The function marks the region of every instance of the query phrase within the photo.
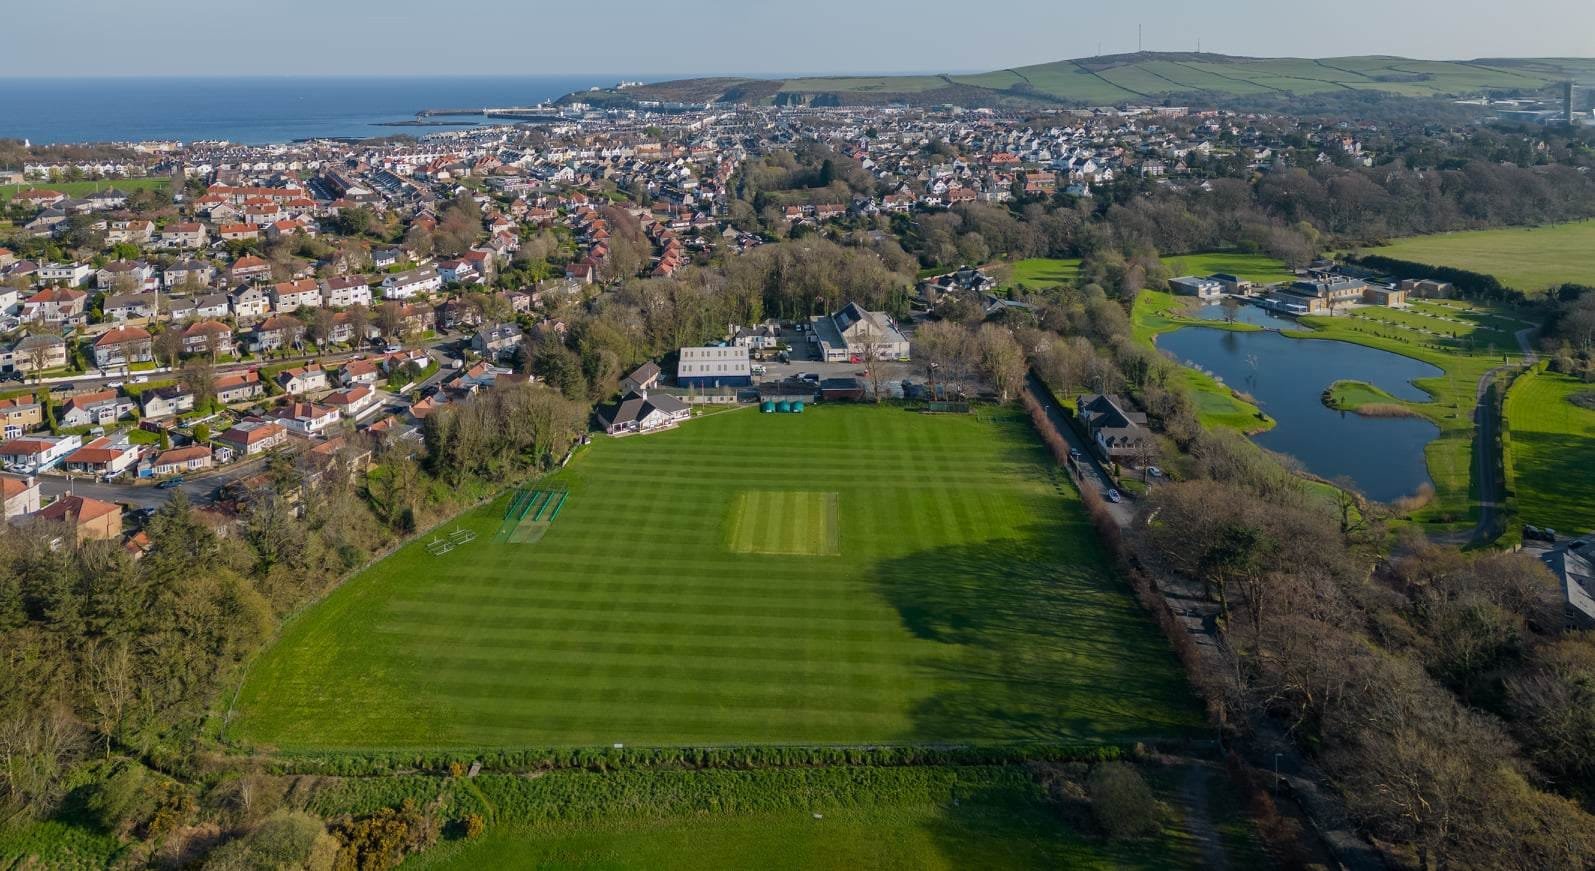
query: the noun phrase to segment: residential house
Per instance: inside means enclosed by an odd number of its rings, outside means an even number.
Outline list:
[[[325,404],[335,409],[345,418],[355,420],[377,407],[381,397],[373,387],[365,385],[356,385],[327,395],[324,400]]]
[[[105,245],[121,245],[125,244],[140,245],[147,245],[155,236],[155,225],[154,221],[134,220],[127,221],[113,221],[105,228]]]
[[[158,299],[155,294],[112,294],[105,298],[104,312],[106,321],[130,321],[136,317],[147,320],[156,315]]]
[[[107,264],[94,273],[95,287],[105,291],[122,290],[127,292],[152,291],[159,287],[159,280],[155,266],[148,263],[137,261],[118,261]],[[109,316],[109,303],[106,307]]]
[[[277,422],[250,418],[240,422],[215,439],[232,450],[235,455],[245,457],[253,456],[273,449],[283,444],[288,439],[288,430]]]
[[[322,290],[315,279],[308,279],[279,283],[273,286],[272,295],[274,310],[280,313],[289,313],[301,308],[313,308],[322,306]]]
[[[1125,411],[1122,399],[1116,396],[1101,394],[1089,394],[1078,397],[1076,416],[1102,458],[1117,462],[1133,460],[1152,443],[1152,437],[1146,426],[1147,421],[1145,413]]]
[[[86,284],[95,273],[95,269],[87,263],[75,262],[58,263],[50,262],[39,266],[36,275],[37,280],[42,283],[76,288]]]
[[[263,395],[265,391],[257,370],[227,373],[216,376],[214,384],[217,399],[227,405],[250,401]]]
[[[231,310],[234,316],[242,320],[250,320],[264,316],[268,312],[270,305],[269,296],[265,290],[256,286],[248,286],[234,292],[231,297]]]
[[[54,287],[39,291],[22,302],[22,320],[32,322],[65,325],[86,322],[87,293],[81,290],[61,287]]]
[[[212,293],[196,297],[194,303],[194,317],[206,319],[225,319],[232,313],[232,299],[225,293]]]
[[[328,279],[321,284],[320,288],[323,304],[328,307],[345,308],[356,305],[371,306],[372,296],[369,277],[356,275]]]
[[[161,231],[160,241],[163,246],[168,247],[191,249],[203,248],[208,242],[208,233],[204,225],[196,222],[172,223]]]
[[[601,407],[596,413],[599,426],[608,434],[612,436],[647,433],[673,427],[690,416],[690,407],[685,403],[667,394],[650,395],[644,392],[628,394],[615,404]]]
[[[276,383],[286,393],[297,395],[326,389],[329,385],[326,373],[318,363],[305,366],[288,369],[278,373]]]
[[[45,521],[62,524],[70,530],[75,543],[80,545],[91,540],[113,540],[120,537],[122,529],[122,508],[116,504],[78,495],[68,494],[40,510],[35,516]]]
[[[153,475],[163,477],[211,468],[213,464],[213,456],[210,448],[203,445],[190,445],[185,447],[171,449],[161,453],[154,460],[152,466]]]
[[[67,455],[82,445],[81,437],[76,435],[58,436],[29,436],[0,442],[0,461],[6,468],[26,474],[31,474],[54,467]]]
[[[774,348],[781,342],[779,331],[774,323],[766,323],[754,326],[734,328],[732,332],[732,343],[739,346],[747,347],[754,350],[765,350]]]
[[[132,445],[124,435],[115,438],[104,436],[94,439],[66,456],[63,461],[63,467],[69,471],[87,474],[104,479],[115,478],[137,463],[140,455],[139,447]]]
[[[1560,582],[1567,621],[1570,627],[1581,630],[1595,630],[1595,554],[1595,533],[1584,537],[1557,544],[1542,554],[1541,559]]]
[[[328,429],[337,425],[342,416],[339,409],[329,405],[307,402],[294,402],[275,411],[276,421],[293,434],[309,438],[319,436]]]
[[[644,394],[658,385],[662,373],[658,365],[651,361],[647,361],[620,380],[621,395],[632,393]]]
[[[3,499],[3,515],[5,520],[12,520],[18,517],[36,512],[40,509],[41,495],[38,479],[32,477],[20,478],[12,476],[0,476],[0,499]]]
[[[512,355],[523,339],[523,334],[517,326],[505,322],[485,327],[474,334],[470,343],[471,350],[485,358],[497,358]]]
[[[436,266],[437,275],[445,283],[476,284],[481,282],[481,277],[472,263],[463,259],[453,259],[438,262]]]
[[[102,369],[154,361],[152,334],[141,327],[131,326],[120,326],[106,331],[93,341],[93,352],[96,365]]]
[[[57,416],[60,426],[68,428],[87,426],[106,426],[126,417],[131,417],[136,406],[132,399],[120,395],[116,389],[107,389],[76,394],[63,403]]]
[[[296,318],[285,315],[272,315],[257,325],[249,336],[248,342],[251,351],[258,352],[278,350],[296,346],[304,339],[305,325]]]
[[[233,330],[228,325],[215,320],[202,320],[189,325],[183,329],[181,347],[184,354],[202,354],[212,357],[234,354]]]
[[[43,424],[43,411],[41,403],[31,397],[22,396],[0,400],[0,425],[3,429],[4,438],[9,439],[17,438]]]
[[[144,391],[141,395],[142,415],[146,419],[154,420],[171,417],[191,411],[195,408],[196,398],[192,391],[180,385],[174,384]]]
[[[207,287],[215,277],[215,268],[204,261],[189,259],[176,261],[165,268],[162,274],[162,281],[167,289]]]
[[[67,344],[62,336],[51,334],[37,334],[23,337],[11,346],[0,358],[0,365],[7,371],[33,373],[66,367],[68,359]]]
[[[360,385],[371,386],[376,384],[380,377],[380,370],[374,363],[363,359],[349,361],[340,371],[340,382],[346,386],[353,386]]]
[[[436,269],[428,267],[385,276],[381,283],[384,297],[388,299],[409,299],[421,294],[432,293],[442,288],[443,280]]]
[[[244,255],[236,260],[229,269],[229,279],[231,283],[236,284],[257,280],[265,280],[271,277],[271,267],[269,263],[260,257],[252,255]]]

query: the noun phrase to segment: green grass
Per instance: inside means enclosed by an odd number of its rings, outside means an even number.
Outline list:
[[[1385,246],[1368,250],[1373,254],[1432,265],[1452,267],[1492,275],[1507,286],[1530,292],[1541,291],[1562,283],[1595,284],[1595,221],[1583,221],[1533,228],[1511,228],[1441,234],[1400,239]]]
[[[1595,410],[1574,404],[1573,398],[1585,393],[1595,400],[1595,386],[1566,375],[1540,371],[1523,375],[1515,382],[1507,396],[1506,417],[1510,430],[1509,460],[1513,479],[1513,495],[1518,517],[1526,523],[1557,528],[1560,532],[1581,533],[1595,529]]]
[[[1209,252],[1196,254],[1169,256],[1161,259],[1172,276],[1194,275],[1203,277],[1216,273],[1232,274],[1249,281],[1266,284],[1290,281],[1296,277],[1283,262],[1265,255],[1233,252]]]
[[[905,788],[892,794],[845,798],[812,791],[805,771],[776,771],[761,779],[762,788],[795,795],[797,808],[748,811],[707,807],[694,813],[658,816],[623,808],[591,821],[527,823],[501,820],[475,841],[449,841],[407,862],[406,869],[501,868],[824,868],[931,869],[984,868],[1202,868],[1204,857],[1193,837],[1180,787],[1183,769],[1148,769],[1147,781],[1166,808],[1164,830],[1148,839],[1114,843],[1089,832],[1090,820],[1076,817],[1071,824],[1027,773],[977,768],[930,770],[924,776],[951,788]],[[1231,863],[1252,868],[1267,862],[1233,788],[1221,773],[1206,777],[1205,805]],[[870,776],[889,782],[905,779],[898,772],[882,771]]]
[[[729,529],[728,548],[732,553],[805,556],[837,556],[840,551],[840,531],[838,527],[837,494],[833,492],[779,491],[759,490],[737,493],[727,524]]]
[[[739,411],[696,420],[675,431],[618,440],[601,438],[544,486],[569,486],[572,497],[537,544],[494,543],[505,499],[460,518],[479,538],[448,555],[433,558],[418,541],[353,579],[291,624],[250,670],[228,737],[288,749],[431,747],[994,741],[1114,741],[1184,734],[1202,719],[1166,645],[1106,564],[1074,491],[1059,478],[1022,414],[989,408],[968,416],[925,416],[894,407],[843,406],[778,417]],[[730,546],[736,500],[760,493],[834,492],[840,544],[836,557],[738,553]]]
[[[1081,263],[1079,259],[1032,258],[1016,261],[1011,264],[1008,285],[1015,286],[1022,284],[1031,289],[1039,289],[1064,285],[1072,285],[1078,277]]]
[[[115,836],[92,830],[67,822],[49,820],[0,827],[0,868],[102,869],[111,866],[124,847]]]
[[[43,181],[30,182],[21,184],[0,185],[0,203],[8,202],[16,193],[26,190],[37,189],[56,191],[70,197],[79,197],[102,190],[114,188],[130,193],[138,189],[163,188],[169,186],[170,180],[165,178],[126,178],[91,181],[61,182],[54,183]]]

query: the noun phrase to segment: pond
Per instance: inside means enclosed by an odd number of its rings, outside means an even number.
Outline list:
[[[1297,458],[1308,471],[1323,478],[1349,477],[1368,498],[1388,502],[1410,495],[1429,482],[1424,447],[1438,435],[1438,427],[1423,418],[1367,418],[1326,408],[1321,402],[1321,392],[1337,379],[1364,380],[1399,398],[1420,401],[1430,398],[1412,380],[1444,374],[1437,367],[1388,352],[1340,341],[1291,339],[1274,332],[1245,332],[1189,327],[1159,336],[1158,347],[1182,362],[1212,373],[1233,388],[1250,394],[1277,423],[1276,428],[1253,437],[1260,446]]]
[[[1277,316],[1258,306],[1247,303],[1241,303],[1236,310],[1236,321],[1272,329],[1301,329],[1301,324],[1287,318]],[[1225,316],[1223,305],[1217,303],[1202,305],[1193,311],[1194,316],[1205,320],[1222,321]]]

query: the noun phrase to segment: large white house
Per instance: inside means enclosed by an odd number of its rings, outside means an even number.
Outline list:
[[[439,290],[443,284],[442,278],[435,269],[427,267],[386,276],[382,282],[383,294],[386,299],[408,299],[420,294],[429,293]]]

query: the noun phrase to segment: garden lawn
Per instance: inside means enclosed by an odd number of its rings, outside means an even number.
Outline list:
[[[1062,285],[1072,285],[1078,277],[1081,263],[1079,259],[1031,258],[1013,262],[1010,268],[1009,286],[1024,285],[1032,290]]]
[[[1595,386],[1565,375],[1541,371],[1522,375],[1507,394],[1506,417],[1510,432],[1509,460],[1513,478],[1513,493],[1518,516],[1524,523],[1552,527],[1562,532],[1580,534],[1595,529],[1595,409],[1575,404],[1572,400],[1582,395],[1595,404]]]
[[[1296,277],[1284,262],[1264,255],[1233,252],[1207,252],[1203,253],[1165,257],[1161,259],[1171,275],[1176,277],[1190,275],[1204,277],[1216,273],[1230,274],[1257,283],[1268,284],[1291,281]]]
[[[1183,735],[1201,726],[1201,714],[1166,644],[1107,565],[1073,489],[1063,482],[1022,414],[984,407],[975,415],[926,416],[897,407],[827,405],[794,416],[743,410],[692,420],[673,431],[619,440],[600,438],[542,486],[569,487],[570,496],[545,535],[533,545],[496,541],[508,495],[438,530],[473,529],[476,540],[438,558],[425,549],[430,533],[352,579],[284,629],[279,640],[253,664],[236,702],[228,738],[286,749],[986,741],[1118,741]],[[778,508],[804,532],[747,537],[743,530]],[[826,511],[836,512],[837,554],[828,555]],[[743,542],[767,541],[771,549],[814,553],[741,552]]]
[[[1368,250],[1373,254],[1437,266],[1453,267],[1494,276],[1505,285],[1530,292],[1543,290],[1562,283],[1595,284],[1595,221],[1583,221],[1531,228],[1510,228],[1462,232],[1403,238],[1382,247]]]

